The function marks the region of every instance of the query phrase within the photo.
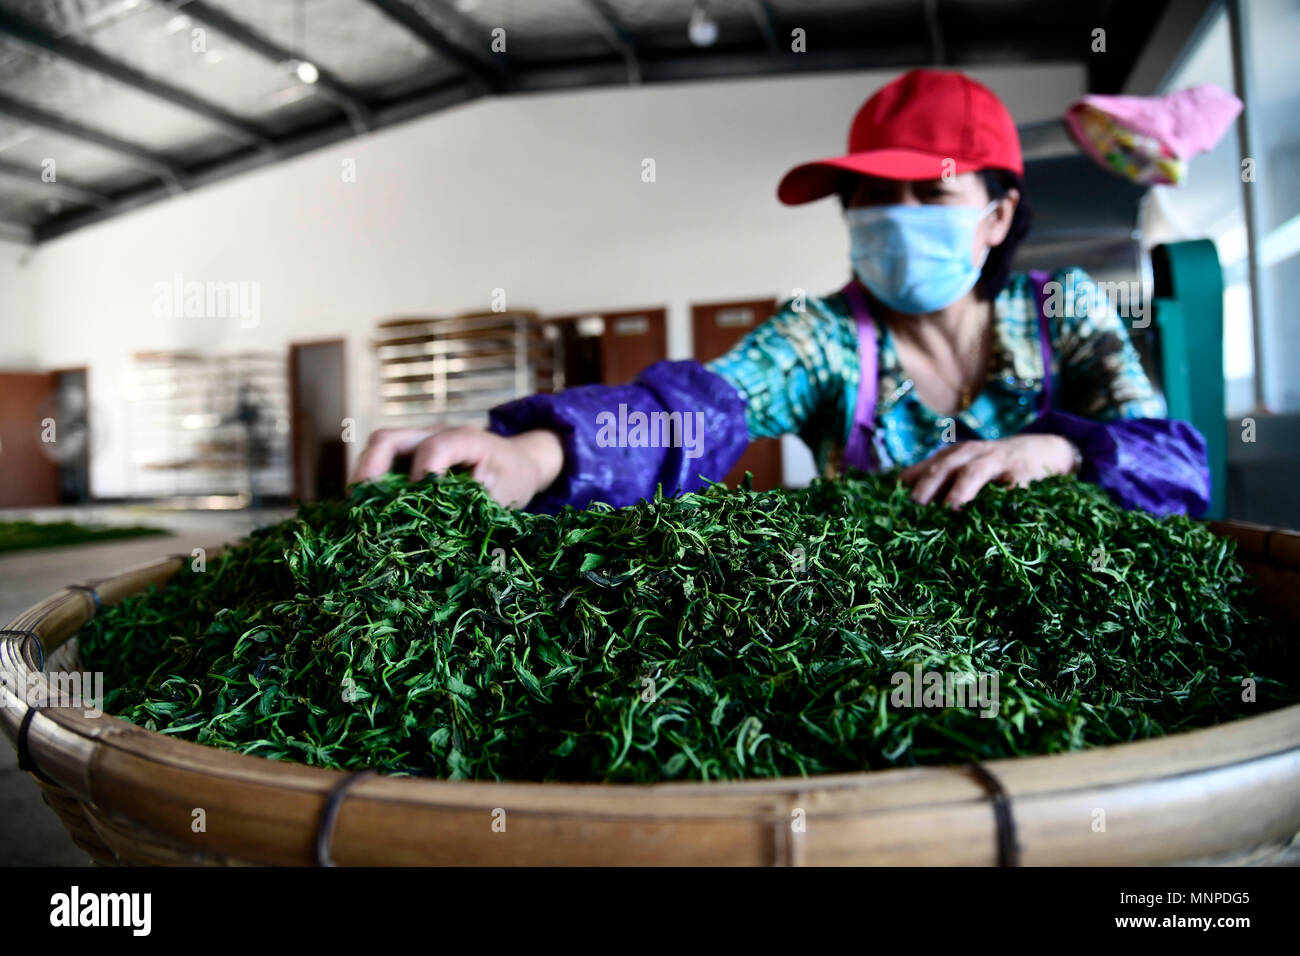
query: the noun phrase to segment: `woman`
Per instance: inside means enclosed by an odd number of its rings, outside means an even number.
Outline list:
[[[850,127],[849,154],[796,167],[781,182],[777,195],[789,205],[837,194],[846,213],[854,278],[837,294],[784,302],[772,318],[707,367],[691,361],[656,363],[625,387],[588,386],[514,401],[491,411],[489,431],[471,428],[381,430],[372,435],[353,476],[361,480],[387,471],[397,454],[413,453],[412,478],[466,464],[500,502],[546,512],[600,500],[620,507],[652,494],[689,492],[725,474],[751,440],[797,432],[813,450],[823,473],[899,467],[916,500],[960,507],[989,482],[1025,484],[1046,475],[1074,473],[1105,488],[1120,504],[1161,513],[1201,513],[1209,504],[1209,479],[1203,438],[1188,424],[1164,419],[1165,406],[1145,375],[1122,322],[1082,271],[1009,275],[1010,261],[1031,220],[1021,189],[1023,163],[1013,118],[993,93],[961,74],[916,69],[888,85],[865,102]],[[634,420],[638,411],[672,431],[667,436],[624,431],[622,441],[611,443],[610,418]],[[683,422],[700,425],[701,442],[683,441]]]

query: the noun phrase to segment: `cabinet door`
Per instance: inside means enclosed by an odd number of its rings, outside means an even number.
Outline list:
[[[548,317],[545,323],[555,329],[553,339],[558,345],[555,359],[564,372],[564,388],[587,384],[618,385],[630,383],[645,367],[667,358],[666,329],[666,308],[660,307],[635,310],[605,311],[598,310]]]
[[[338,339],[318,342],[291,343],[289,355],[290,423],[293,488],[295,497],[304,502],[342,495],[346,486],[346,449],[342,439],[341,424],[346,415],[344,341]]]
[[[57,411],[55,375],[47,372],[0,372],[0,507],[35,507],[59,504],[60,498],[60,473],[56,458],[42,443],[43,418],[55,419]],[[52,437],[57,445],[59,422],[54,420]]]
[[[630,383],[645,367],[667,358],[666,333],[666,309],[651,309],[600,313],[606,322],[600,342],[601,366],[601,382],[608,386]]]

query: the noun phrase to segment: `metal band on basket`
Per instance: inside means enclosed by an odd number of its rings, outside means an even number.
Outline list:
[[[976,778],[987,791],[992,801],[997,828],[998,867],[1018,867],[1020,863],[1020,854],[1011,807],[1010,797],[995,775],[979,763],[973,763],[968,766]]]
[[[75,590],[87,592],[92,597],[94,606],[94,612],[96,615],[102,611],[102,603],[99,595],[97,591],[93,586],[77,584],[66,585],[67,590]]]
[[[43,672],[45,665],[44,649],[39,635],[34,631],[23,629],[10,629],[0,629],[0,635],[19,635],[24,636],[30,640],[35,646],[38,652],[39,662],[37,666],[38,670]]]
[[[33,719],[39,709],[38,704],[28,704],[28,708],[20,723],[16,739],[17,765],[20,770],[32,773],[44,780],[50,781],[49,777],[41,771],[32,758],[28,742],[29,731]],[[20,635],[25,637],[36,647],[38,659],[38,671],[43,672],[45,665],[44,649],[38,634],[34,631],[22,629],[0,629],[0,635]]]
[[[19,728],[16,742],[17,760],[18,767],[21,771],[33,773],[45,779],[49,779],[40,770],[31,756],[28,741],[29,728],[33,719],[39,708],[38,706],[30,706],[24,715]]]
[[[332,841],[337,820],[345,794],[351,786],[365,778],[377,775],[372,771],[361,771],[349,775],[333,787],[327,797],[319,823],[316,840],[316,862],[318,866],[327,867],[338,866],[332,856]]]

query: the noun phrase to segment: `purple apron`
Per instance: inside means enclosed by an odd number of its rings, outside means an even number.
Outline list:
[[[859,281],[854,278],[842,290],[849,303],[856,322],[860,363],[860,383],[853,424],[843,455],[842,469],[854,468],[868,472],[878,471],[878,457],[873,443],[875,432],[875,414],[878,388],[877,339],[874,323],[869,311],[865,293]],[[1038,416],[1042,417],[1051,407],[1052,375],[1051,371],[1052,353],[1046,306],[1049,272],[1031,271],[1029,277],[1034,286],[1038,315],[1038,335],[1044,371],[1043,390],[1039,397]]]

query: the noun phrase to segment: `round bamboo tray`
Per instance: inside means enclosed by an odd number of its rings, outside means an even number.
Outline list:
[[[946,766],[729,783],[640,785],[590,785],[464,782],[351,774],[236,754],[167,737],[106,715],[92,718],[75,708],[30,708],[12,692],[49,660],[72,659],[68,639],[104,605],[169,579],[187,558],[176,557],[86,585],[71,585],[12,621],[0,644],[0,725],[39,784],[75,842],[100,864],[423,865],[427,864],[1094,865],[1273,862],[1295,854],[1300,821],[1300,705],[1202,730],[1064,755],[1001,760],[978,766]],[[1257,579],[1264,610],[1282,627],[1300,622],[1300,534],[1225,521],[1212,527],[1238,541],[1240,559]]]

